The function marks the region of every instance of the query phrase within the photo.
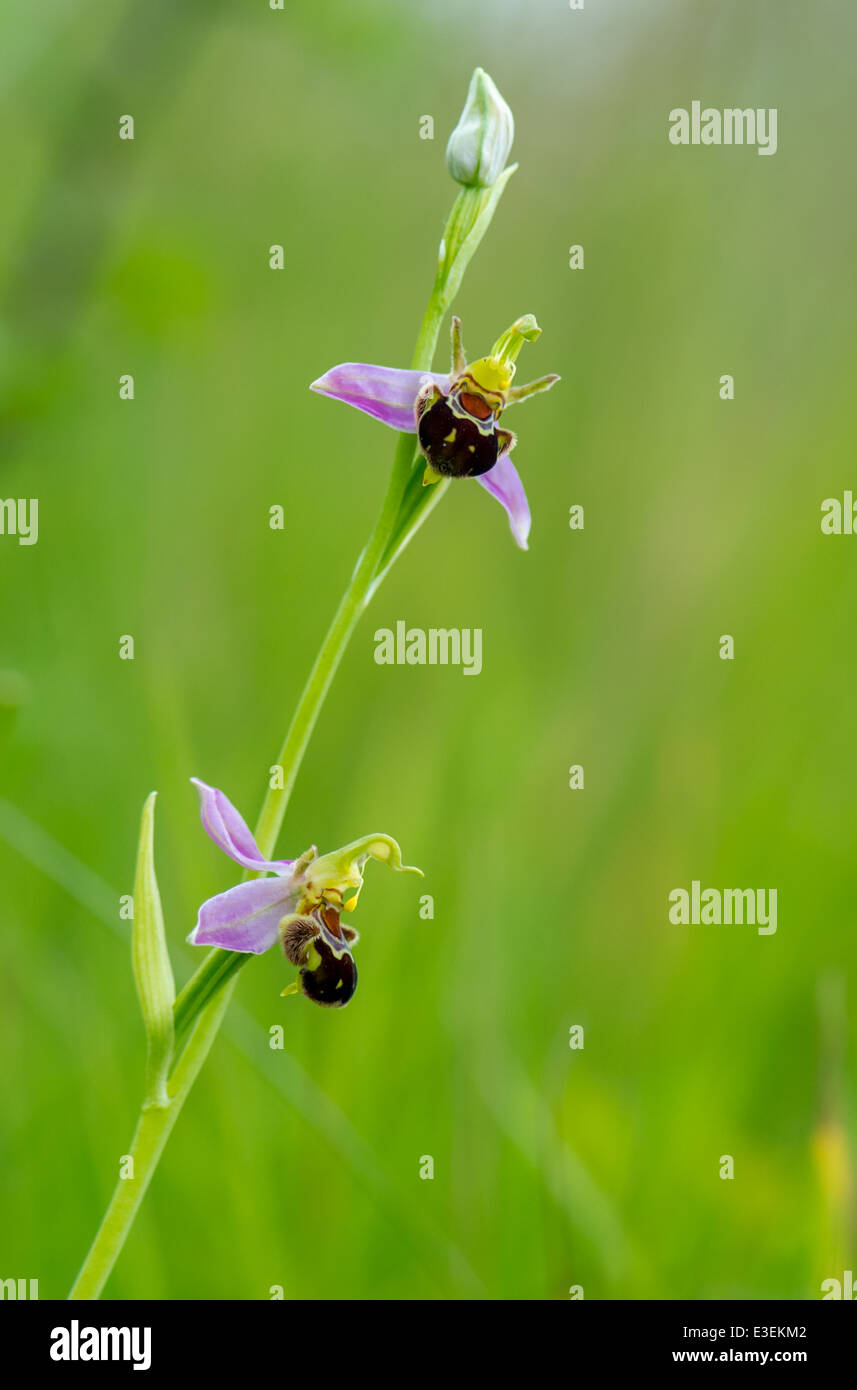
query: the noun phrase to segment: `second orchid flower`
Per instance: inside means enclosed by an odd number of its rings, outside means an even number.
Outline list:
[[[241,953],[261,954],[279,942],[288,960],[299,969],[299,984],[286,987],[283,993],[301,992],[316,1003],[340,1008],[349,1002],[357,986],[357,973],[351,949],[357,939],[357,931],[340,921],[340,913],[354,911],[363,882],[363,868],[369,859],[385,862],[397,871],[421,874],[421,870],[404,865],[398,843],[385,834],[373,834],[320,857],[313,846],[295,861],[265,859],[245,821],[223,792],[197,779],[191,779],[199,792],[203,828],[220,849],[246,870],[274,875],[244,882],[202,903],[194,930],[188,938],[191,944],[212,946]]]

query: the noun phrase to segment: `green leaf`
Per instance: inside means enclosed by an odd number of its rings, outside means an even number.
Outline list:
[[[166,943],[163,916],[154,863],[154,808],[156,795],[153,791],[146,801],[142,813],[133,900],[132,960],[147,1042],[146,1083],[146,1106],[164,1106],[169,1103],[166,1081],[174,1046],[173,1004],[175,999],[175,983]]]

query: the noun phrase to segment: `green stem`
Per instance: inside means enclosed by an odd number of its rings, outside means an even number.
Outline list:
[[[376,525],[360,558],[309,676],[277,760],[282,770],[282,787],[268,789],[256,827],[256,839],[264,857],[272,857],[292,789],[322,706],[350,638],[369,600],[374,574],[392,532],[414,455],[414,441],[411,435],[400,435],[385,500]]]
[[[199,1016],[192,1035],[168,1086],[168,1103],[164,1106],[151,1106],[142,1108],[129,1153],[133,1163],[130,1176],[119,1179],[103,1220],[69,1295],[70,1300],[97,1300],[118,1258],[177,1118],[214,1041],[236,985],[233,979]]]
[[[174,1032],[174,1056],[179,1057],[187,1037],[197,1017],[208,1002],[252,957],[248,955],[216,948],[211,950],[177,996],[173,1008]]]
[[[133,1178],[120,1179],[98,1232],[69,1296],[77,1300],[98,1298],[122,1248],[179,1113],[214,1040],[236,984],[238,972],[253,956],[217,949],[210,952],[176,998],[174,1006],[174,1065],[167,1088],[168,1104],[142,1108],[130,1152],[134,1161]],[[293,786],[323,704],[353,631],[384,576],[445,490],[443,483],[432,487],[428,498],[416,485],[414,474],[415,444],[412,434],[400,434],[384,503],[310,673],[277,761],[282,770],[282,787],[268,788],[256,827],[256,840],[265,858],[272,858]],[[468,263],[479,244],[514,166],[510,167],[490,190],[461,189],[447,223],[437,274],[411,362],[413,370],[431,371],[441,325]]]

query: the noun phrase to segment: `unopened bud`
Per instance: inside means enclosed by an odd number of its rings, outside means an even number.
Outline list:
[[[453,178],[465,187],[491,188],[505,168],[514,138],[514,123],[512,112],[488,74],[478,67],[473,73],[466,102],[458,123],[449,140],[446,153],[447,167]]]

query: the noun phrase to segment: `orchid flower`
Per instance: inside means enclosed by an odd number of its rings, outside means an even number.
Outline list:
[[[475,478],[506,510],[514,538],[521,549],[526,549],[532,519],[524,488],[510,455],[516,441],[514,433],[498,427],[499,415],[508,406],[550,388],[561,378],[552,374],[519,387],[513,387],[517,356],[525,341],[535,341],[542,332],[531,314],[518,319],[496,342],[487,356],[468,364],[462,344],[460,319],[452,318],[452,359],[450,375],[348,362],[334,367],[311,384],[311,389],[346,403],[399,431],[417,433],[419,449],[427,461],[423,482],[430,485],[446,478]]]
[[[357,973],[350,949],[358,938],[355,930],[340,921],[340,913],[354,911],[363,882],[363,869],[368,858],[388,863],[395,871],[421,873],[420,869],[404,866],[398,842],[383,834],[372,834],[321,857],[313,846],[296,860],[265,860],[244,819],[222,791],[193,778],[199,796],[203,828],[218,847],[244,869],[274,876],[246,880],[203,903],[188,942],[244,953],[261,954],[280,942],[287,958],[298,967],[300,983],[289,986],[283,993],[301,992],[318,1003],[336,1007],[346,1005],[356,989]]]

